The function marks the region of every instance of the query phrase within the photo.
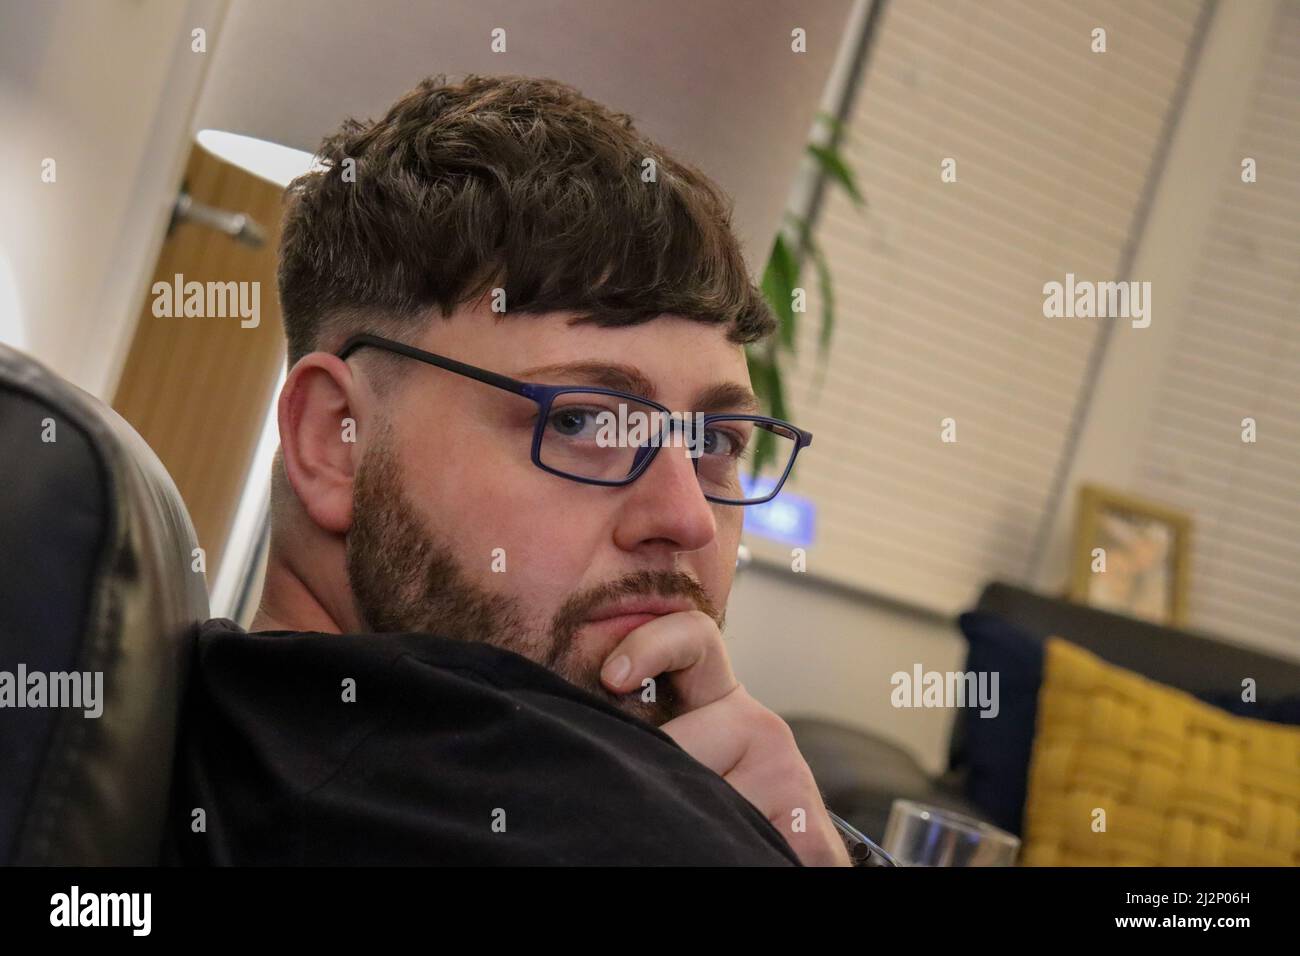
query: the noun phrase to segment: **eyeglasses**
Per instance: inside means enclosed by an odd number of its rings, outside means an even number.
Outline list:
[[[799,450],[811,444],[813,435],[781,420],[759,415],[730,413],[683,415],[649,399],[613,389],[548,385],[524,382],[372,334],[360,334],[349,338],[336,354],[344,361],[360,348],[373,347],[411,358],[529,399],[539,405],[531,447],[531,461],[544,471],[581,483],[609,486],[628,486],[646,471],[662,447],[683,448],[691,459],[706,500],[727,505],[756,505],[774,499],[790,473]],[[747,473],[760,441],[774,448],[757,475]]]

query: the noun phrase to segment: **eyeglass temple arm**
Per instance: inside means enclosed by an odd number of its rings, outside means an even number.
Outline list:
[[[479,381],[510,392],[534,399],[536,390],[531,384],[425,351],[403,343],[368,334],[357,334],[348,339],[336,354],[341,360],[345,360],[358,349],[369,346],[396,353]]]

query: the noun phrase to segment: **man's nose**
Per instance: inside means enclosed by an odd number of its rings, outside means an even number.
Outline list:
[[[690,457],[688,448],[669,445],[660,448],[648,468],[628,489],[615,533],[615,540],[619,547],[629,551],[657,545],[674,552],[698,550],[712,541],[717,533],[713,506],[704,497],[696,472],[697,459]]]

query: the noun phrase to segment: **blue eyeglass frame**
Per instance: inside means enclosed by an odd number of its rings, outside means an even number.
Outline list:
[[[521,381],[370,333],[351,336],[335,354],[344,361],[360,348],[372,347],[398,354],[481,382],[529,399],[539,404],[539,411],[531,448],[531,459],[534,465],[544,471],[572,481],[594,485],[618,487],[630,484],[646,471],[663,445],[659,443],[648,445],[638,450],[632,469],[624,478],[616,480],[586,478],[550,467],[541,460],[540,453],[545,428],[554,398],[571,393],[594,393],[623,398],[653,408],[671,416],[671,410],[659,403],[626,392],[598,387],[556,386]],[[795,446],[783,472],[769,493],[762,498],[740,501],[720,498],[705,493],[705,499],[718,504],[738,506],[752,506],[770,501],[779,493],[790,473],[800,450],[812,444],[812,434],[789,423],[769,416],[735,413],[717,413],[704,415],[704,426],[715,420],[741,420],[776,426],[796,436]],[[691,458],[698,474],[699,458]]]

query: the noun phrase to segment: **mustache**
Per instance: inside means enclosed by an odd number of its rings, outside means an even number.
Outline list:
[[[664,571],[642,570],[626,574],[614,580],[570,596],[555,616],[553,623],[553,633],[571,635],[588,615],[604,604],[622,597],[651,594],[662,597],[685,597],[698,609],[711,617],[721,628],[723,624],[723,614],[714,604],[701,584],[689,574],[681,571]]]

